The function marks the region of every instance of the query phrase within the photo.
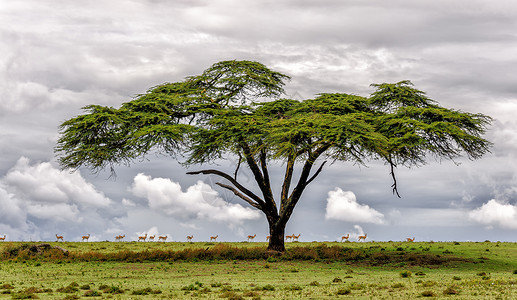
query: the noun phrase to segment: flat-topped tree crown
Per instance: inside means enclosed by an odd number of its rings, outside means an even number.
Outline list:
[[[286,225],[305,188],[321,173],[327,158],[336,161],[353,161],[364,165],[371,160],[383,160],[390,166],[393,179],[393,192],[398,194],[394,167],[399,166],[418,166],[425,163],[430,155],[445,160],[465,155],[474,160],[488,152],[491,143],[481,137],[492,120],[488,116],[443,108],[407,81],[371,85],[377,89],[368,97],[339,93],[323,93],[314,98],[300,101],[282,98],[284,94],[283,86],[288,76],[272,70],[257,62],[245,61],[224,61],[215,64],[200,75],[187,77],[184,81],[159,85],[116,108],[91,105],[84,108],[86,113],[66,121],[60,127],[61,136],[56,147],[62,168],[88,167],[95,171],[121,164],[128,165],[152,151],[169,155],[187,165],[199,165],[219,159],[227,159],[233,155],[240,161],[233,175],[218,169],[205,169],[187,174],[214,174],[226,180],[217,184],[231,191],[245,202],[264,213],[269,223],[269,250],[284,251],[284,235]],[[273,195],[268,166],[271,161],[284,161],[284,175],[279,195]],[[238,180],[237,171],[242,164],[252,172],[256,188],[243,186]]]

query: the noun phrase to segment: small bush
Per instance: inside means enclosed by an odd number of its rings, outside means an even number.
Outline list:
[[[145,295],[154,294],[158,294],[163,293],[159,290],[153,290],[150,288],[143,288],[145,289],[136,290],[132,292],[132,295]],[[197,290],[197,287],[196,288]],[[182,289],[183,291],[183,288]]]
[[[39,297],[33,293],[28,293],[20,292],[18,293],[12,294],[12,299],[39,299]]]
[[[284,288],[285,290],[290,291],[295,291],[302,290],[302,287],[301,287],[297,285],[290,285],[292,286],[288,286]]]
[[[275,287],[269,284],[266,285],[261,287],[254,287],[253,290],[258,291],[274,291],[275,289]]]
[[[124,292],[125,291],[116,286],[108,286],[101,289],[104,293],[113,294],[123,294]]]
[[[226,291],[220,295],[220,298],[227,298],[231,300],[243,300],[244,298],[240,295],[239,295],[232,291]]]
[[[347,295],[351,293],[351,290],[348,288],[341,288],[336,291],[336,295]]]
[[[461,280],[461,277],[457,276],[453,276],[453,280]]]
[[[191,291],[198,290],[198,287],[193,284],[190,284],[190,285],[182,287],[181,290],[186,291]]]
[[[89,284],[86,284],[79,287],[81,288],[79,289],[84,290],[90,290],[91,288]]]
[[[95,297],[102,296],[102,293],[98,291],[92,290],[87,290],[84,294],[85,297]]]
[[[55,291],[62,293],[73,293],[78,291],[79,290],[78,287],[79,286],[76,282],[72,282],[71,284],[65,287],[59,288]]]
[[[318,281],[312,281],[312,282],[308,284],[311,286],[319,286],[320,285]]]
[[[408,270],[405,270],[400,272],[400,277],[404,278],[408,278],[411,277],[412,273],[412,272]]]
[[[15,287],[10,284],[2,284],[4,285],[0,286],[1,289],[15,289],[13,288]]]
[[[436,293],[432,292],[434,291],[427,290],[425,292],[424,290],[421,294],[422,297],[435,297],[437,296]]]
[[[406,286],[404,284],[399,282],[400,283],[395,283],[390,287],[395,288],[402,288]]]
[[[425,287],[431,287],[437,285],[437,282],[435,281],[426,281],[422,283],[422,286]]]
[[[341,283],[342,281],[343,280],[337,277],[333,279],[332,282],[335,283]]]
[[[455,295],[459,293],[458,290],[457,290],[453,287],[449,287],[447,288],[443,291],[443,295]]]

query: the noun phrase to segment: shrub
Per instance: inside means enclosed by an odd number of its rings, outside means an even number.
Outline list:
[[[190,284],[190,285],[182,287],[181,290],[186,291],[191,291],[198,290],[198,287],[193,284]]]
[[[392,284],[392,286],[390,287],[395,288],[402,288],[406,286],[404,284],[399,282],[400,283],[396,283]]]
[[[284,288],[285,290],[289,291],[293,291],[302,290],[302,287],[301,287],[297,285],[290,285],[292,286],[288,286]]]
[[[158,294],[163,293],[159,290],[153,290],[150,288],[143,288],[145,289],[136,290],[132,292],[132,295],[145,295],[154,294]]]
[[[319,286],[320,285],[318,281],[312,281],[312,282],[308,284],[311,286]]]
[[[431,287],[437,285],[437,282],[435,281],[426,281],[422,283],[422,286],[425,287]]]
[[[400,277],[404,278],[408,278],[411,277],[412,273],[412,272],[408,270],[405,270],[400,272]]]
[[[343,280],[337,277],[336,277],[331,281],[334,283],[341,283],[342,281]]]
[[[425,292],[424,290],[421,294],[422,297],[435,297],[437,296],[436,293],[432,292],[434,291],[427,290]]]
[[[10,284],[2,284],[4,285],[0,286],[1,289],[15,289],[13,288],[15,287]]]
[[[28,293],[20,292],[18,293],[12,294],[12,299],[39,299],[39,297],[33,293]]]
[[[101,292],[92,290],[87,290],[84,294],[85,297],[94,297],[101,296],[102,294]]]
[[[65,287],[59,288],[55,291],[62,293],[73,293],[78,291],[78,284],[76,282],[72,282],[71,284]]]
[[[336,295],[347,295],[351,293],[351,290],[347,288],[341,288],[336,291]]]
[[[107,286],[101,289],[104,293],[113,294],[123,294],[124,292],[125,291],[116,286]]]
[[[445,295],[455,295],[459,293],[458,290],[457,290],[453,287],[449,287],[447,288],[443,291],[444,296]]]

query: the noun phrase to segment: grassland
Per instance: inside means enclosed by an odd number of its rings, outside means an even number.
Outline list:
[[[161,298],[168,299],[300,299],[409,299],[430,297],[437,299],[517,299],[517,244],[484,242],[476,243],[415,242],[319,243],[288,243],[287,256],[265,254],[266,243],[194,243],[80,242],[48,243],[69,250],[67,256],[58,250],[32,255],[26,251],[25,243],[18,242],[0,243],[0,299],[24,299],[37,297],[41,299],[86,299],[91,297],[121,299]]]

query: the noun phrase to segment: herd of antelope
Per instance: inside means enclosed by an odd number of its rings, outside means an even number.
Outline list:
[[[148,236],[146,232],[144,236],[138,236],[138,242],[143,241],[143,242],[148,241],[155,241],[156,235]],[[293,242],[298,240],[301,234],[297,235],[293,234],[291,235],[286,235],[284,240]],[[357,236],[358,241],[366,241],[367,234]],[[160,236],[162,235],[158,236],[158,241],[166,242],[168,235]],[[341,237],[341,242],[348,241],[351,235],[347,234]],[[115,241],[123,241],[126,235],[119,235],[115,237]],[[210,236],[210,242],[217,242],[218,235]],[[64,241],[64,237],[56,234],[56,242],[60,241]],[[82,236],[82,241],[88,241],[90,237],[90,233],[86,235]],[[248,242],[252,242],[255,238],[256,234],[252,235],[248,235]],[[187,242],[191,242],[195,236],[191,235],[186,237]],[[412,242],[416,239],[414,238],[406,238],[406,242]],[[4,233],[4,237],[0,237],[0,241],[5,241],[6,237]],[[266,236],[266,241],[270,241],[270,236]]]

